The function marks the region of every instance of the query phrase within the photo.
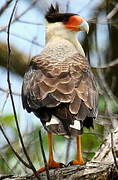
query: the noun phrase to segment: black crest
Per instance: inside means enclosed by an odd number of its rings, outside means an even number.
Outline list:
[[[50,8],[48,10],[45,16],[46,20],[50,23],[60,22],[64,22],[68,21],[69,17],[72,16],[77,15],[73,13],[60,13],[59,10],[59,5],[56,3],[55,7],[51,4]]]

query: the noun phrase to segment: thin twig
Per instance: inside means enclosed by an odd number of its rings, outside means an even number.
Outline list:
[[[15,4],[12,11],[8,25],[8,29],[7,32],[8,34],[7,38],[8,48],[8,52],[7,67],[7,79],[9,90],[10,95],[11,99],[12,105],[13,110],[16,124],[20,140],[23,150],[24,153],[29,163],[29,166],[27,166],[31,168],[37,179],[39,179],[37,172],[33,164],[32,165],[32,161],[31,161],[29,156],[24,145],[24,144],[20,130],[20,128],[18,122],[16,111],[14,102],[13,98],[11,85],[10,78],[10,62],[11,54],[10,39],[10,28],[12,20],[13,17],[17,6],[18,0],[16,0]]]
[[[92,65],[92,68],[100,69],[104,69],[116,66],[117,64],[118,66],[118,57],[117,59],[105,65],[94,67]]]
[[[107,26],[108,26],[108,40],[107,40],[109,44],[107,56],[107,62],[111,62],[112,61],[112,57],[113,47],[111,41],[112,43],[112,35],[111,24],[108,23]],[[108,17],[110,6],[110,1],[106,1],[106,13]],[[112,21],[110,19],[106,18],[107,20],[107,22]]]
[[[42,138],[40,130],[39,133],[39,137],[41,149],[43,157],[45,168],[46,170],[47,180],[50,180],[49,170],[47,164],[47,162],[45,154],[43,147]]]
[[[30,168],[29,164],[26,163],[14,149],[10,142],[3,129],[1,125],[0,124],[0,129],[5,138],[13,152],[19,160],[19,161],[23,162],[21,163],[27,167],[27,168],[31,169],[31,166]]]
[[[108,25],[108,24],[113,25],[117,24],[117,20],[110,20],[108,21],[107,17],[108,16],[104,17],[104,19],[96,21],[96,17],[94,18],[89,19],[86,21],[92,24],[95,24]]]
[[[67,164],[69,158],[69,154],[71,145],[72,140],[70,139],[72,138],[68,139],[67,143],[67,147],[66,150],[67,148],[66,153],[65,163]]]
[[[9,172],[15,174],[15,170],[14,172],[13,169],[12,170],[8,163],[8,158],[7,160],[5,156],[5,159],[1,153],[0,154],[0,159],[2,159],[2,162],[3,160],[5,164],[8,169],[8,172],[11,171]]]
[[[15,33],[10,33],[10,35],[23,40],[26,41],[35,45],[43,48],[44,46],[44,45],[37,43],[39,42],[33,41],[22,36]],[[6,33],[6,32],[5,31],[5,33]]]
[[[3,14],[8,7],[12,1],[13,0],[7,0],[4,5],[0,8],[0,16]]]
[[[33,0],[31,3],[25,10],[15,17],[11,23],[12,24],[18,20],[20,18],[30,10],[31,10],[31,9],[35,4],[37,1],[38,0]],[[4,25],[6,26],[0,27],[0,32],[5,31],[8,27],[8,25]]]
[[[111,131],[111,148],[114,161],[115,165],[118,171],[118,165],[116,160],[116,156],[114,150],[113,137],[113,133]]]
[[[7,93],[6,96],[5,101],[4,99],[3,105],[1,109],[1,112],[3,112],[8,99],[9,95],[9,93]]]
[[[35,41],[33,41],[29,39],[23,37],[19,35],[14,33],[10,33],[10,35],[14,36],[21,39],[26,41],[30,43],[34,43],[32,44],[39,46],[43,48],[44,46]]]
[[[10,90],[6,89],[0,87],[0,91],[1,91],[8,94],[9,96],[9,91]],[[16,92],[12,92],[12,94],[17,96],[21,96],[21,94]]]
[[[66,12],[68,13],[70,10],[70,0],[68,0],[66,4]]]
[[[27,21],[22,20],[18,19],[17,21],[21,23],[32,25],[37,25],[35,26],[43,25],[43,23],[39,23]]]
[[[110,13],[108,13],[106,17],[104,17],[101,21],[100,19],[97,23],[95,18],[95,20],[93,19],[87,21],[91,23],[104,24],[112,24],[116,22],[117,24],[117,20],[115,21],[108,21],[111,20],[111,19],[118,11],[118,2],[113,9],[112,9]]]
[[[117,3],[110,13],[107,15],[107,20],[111,19],[118,11],[118,3]]]
[[[98,118],[103,119],[111,120],[109,119],[112,119],[110,118],[115,119],[113,118],[118,119],[118,114],[114,114],[110,116],[112,117],[109,117],[109,115],[100,115],[99,113]]]

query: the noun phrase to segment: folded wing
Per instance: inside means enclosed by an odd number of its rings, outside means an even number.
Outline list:
[[[83,121],[90,117],[91,118],[95,118],[96,114],[96,101],[97,97],[95,81],[89,65],[87,59],[78,53],[77,53],[72,56],[67,58],[63,62],[51,61],[51,58],[44,59],[43,55],[39,55],[33,58],[31,62],[30,67],[28,71],[25,75],[22,90],[22,97],[23,107],[29,112],[35,112],[35,114],[42,114],[41,110],[47,111],[46,117],[50,114],[49,111],[54,115],[63,121],[63,120],[68,121],[70,125],[74,123],[74,119],[78,119]],[[50,118],[47,118],[46,120],[50,121]],[[39,118],[44,117],[44,114]]]

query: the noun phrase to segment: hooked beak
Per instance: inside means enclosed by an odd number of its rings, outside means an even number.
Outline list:
[[[87,22],[85,20],[79,25],[80,31],[84,31],[87,32],[88,35],[89,30],[89,26]]]

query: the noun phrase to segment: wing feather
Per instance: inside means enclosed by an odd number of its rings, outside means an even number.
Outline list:
[[[91,72],[90,67],[86,58],[81,55],[77,53],[72,56],[66,59],[62,62],[58,62],[53,60],[49,57],[47,56],[44,60],[44,56],[42,54],[32,59],[31,64],[30,70],[26,73],[24,80],[23,87],[22,100],[23,98],[23,107],[27,109],[27,110],[32,109],[36,109],[44,106],[47,107],[55,107],[60,104],[63,103],[69,103],[69,111],[73,114],[77,114],[84,107],[91,109],[94,109],[96,105],[96,97],[97,95],[93,76]]]
[[[57,90],[53,92],[52,95],[55,99],[61,103],[69,103],[71,100],[73,96],[72,92],[71,94],[64,94]]]
[[[78,94],[76,94],[72,102],[70,102],[69,109],[69,111],[73,114],[77,114],[80,108],[81,102],[82,102],[81,99],[76,95]]]

